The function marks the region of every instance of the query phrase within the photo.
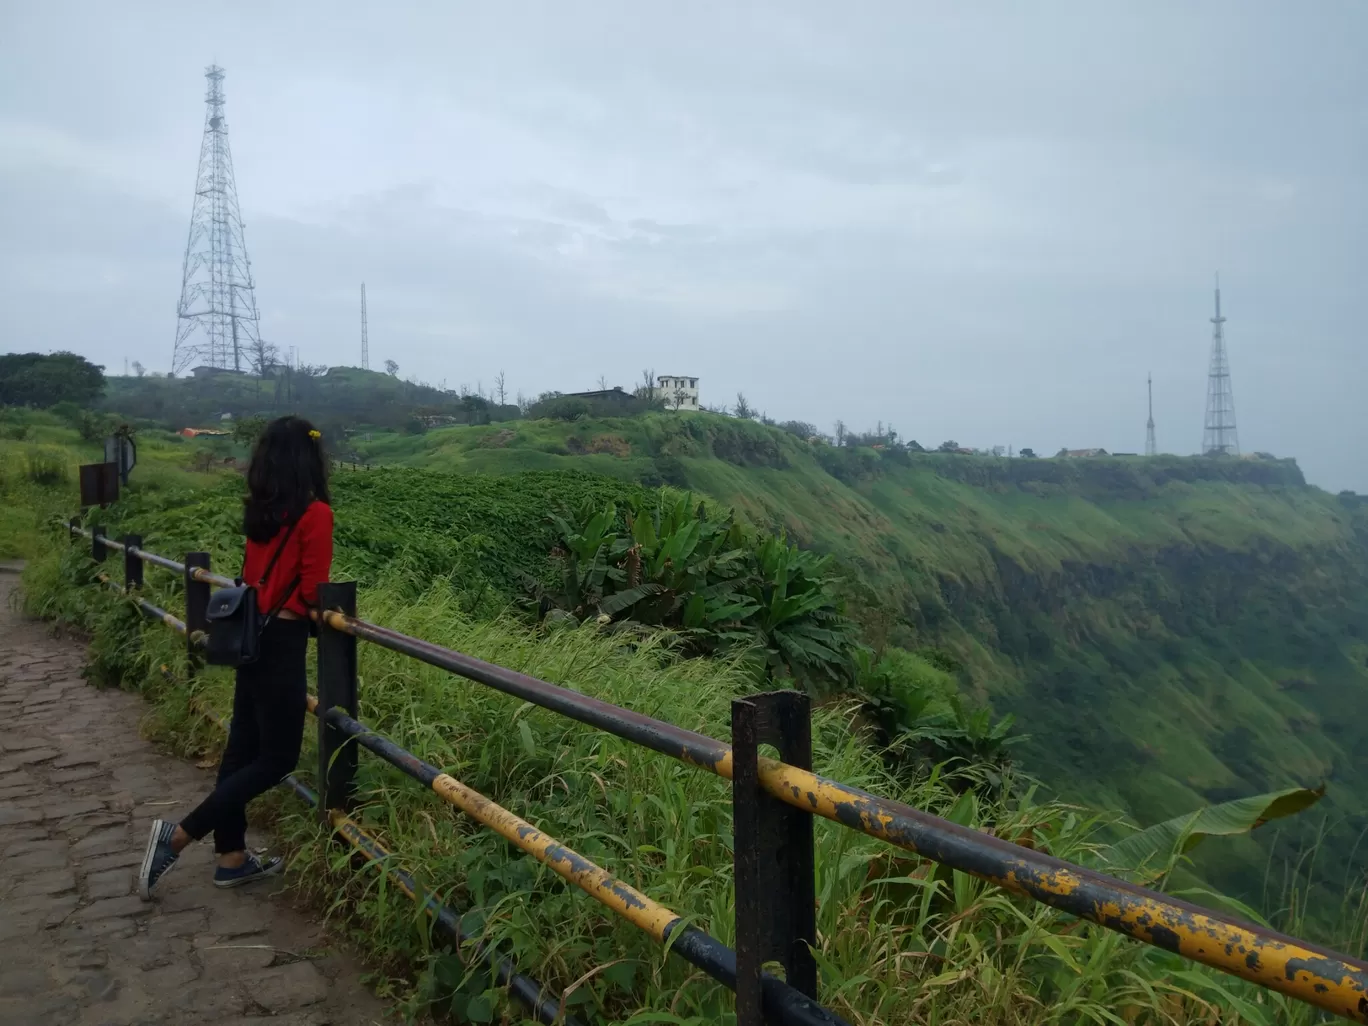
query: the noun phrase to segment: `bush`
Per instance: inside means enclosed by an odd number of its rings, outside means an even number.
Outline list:
[[[60,449],[42,448],[29,452],[26,462],[26,476],[31,483],[47,487],[66,484],[70,478],[65,453]]]

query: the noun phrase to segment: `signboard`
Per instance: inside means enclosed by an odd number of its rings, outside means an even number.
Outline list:
[[[136,446],[132,438],[128,434],[120,433],[106,438],[104,444],[104,450],[105,462],[115,465],[118,474],[123,484],[127,485],[129,473],[136,463]]]
[[[117,501],[119,494],[119,464],[112,462],[81,465],[79,471],[81,506],[86,507],[98,505],[102,507]]]

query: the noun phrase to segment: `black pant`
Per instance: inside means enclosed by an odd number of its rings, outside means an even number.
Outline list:
[[[273,619],[262,635],[260,656],[254,663],[238,668],[228,740],[222,756],[214,791],[179,824],[196,841],[212,830],[217,854],[245,850],[246,804],[280,782],[296,766],[301,748],[306,706],[306,653],[310,629],[308,621]]]

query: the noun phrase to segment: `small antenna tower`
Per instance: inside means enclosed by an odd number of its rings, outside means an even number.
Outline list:
[[[1221,315],[1219,276],[1217,274],[1215,288],[1215,314],[1211,320],[1213,326],[1203,444],[1202,451],[1204,455],[1239,455],[1229,361],[1224,342],[1223,325],[1226,319]]]
[[[270,347],[259,338],[259,316],[237,195],[224,109],[223,68],[213,65],[206,69],[206,111],[189,234],[184,259],[182,289],[178,310],[179,321],[171,367],[176,374],[193,364],[240,371],[246,366],[260,375],[272,361]]]
[[[1145,456],[1153,456],[1157,454],[1157,447],[1153,414],[1152,391],[1152,374],[1148,374],[1147,378],[1148,396],[1148,406],[1149,414],[1147,422],[1147,431],[1145,451]]]
[[[362,369],[369,370],[368,332],[366,298],[366,291],[364,281],[361,285],[361,365]]]

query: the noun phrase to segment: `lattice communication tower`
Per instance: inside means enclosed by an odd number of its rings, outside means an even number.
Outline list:
[[[1215,314],[1211,320],[1213,327],[1208,383],[1204,433],[1202,451],[1204,455],[1239,455],[1229,360],[1224,341],[1223,326],[1226,320],[1221,313],[1219,278],[1217,276],[1215,290]]]
[[[206,113],[183,274],[172,368],[175,373],[197,366],[239,371],[249,369],[260,374],[274,362],[272,349],[260,337],[258,310],[237,195],[224,108],[223,69],[215,65],[207,69]]]

